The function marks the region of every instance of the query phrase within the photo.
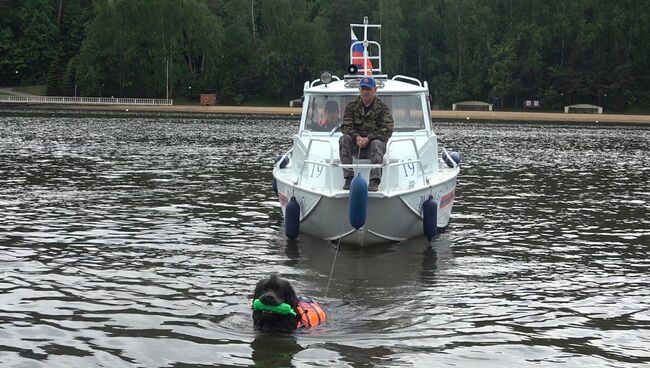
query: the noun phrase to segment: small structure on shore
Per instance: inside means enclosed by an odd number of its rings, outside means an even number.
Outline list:
[[[575,104],[573,105],[565,106],[564,108],[564,112],[567,113],[589,113],[602,114],[603,112],[603,108],[599,106],[588,104]]]
[[[525,100],[524,103],[524,109],[541,109],[541,104],[540,100]]]
[[[216,94],[201,94],[200,97],[200,104],[204,106],[215,106],[216,104]]]
[[[492,111],[493,105],[485,102],[477,101],[464,101],[460,102],[452,104],[452,110],[457,111],[455,110],[460,110],[483,111]]]

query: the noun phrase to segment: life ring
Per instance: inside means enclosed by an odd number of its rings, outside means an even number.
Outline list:
[[[208,96],[204,96],[203,98],[203,102],[206,106],[207,104],[208,106],[209,100]]]

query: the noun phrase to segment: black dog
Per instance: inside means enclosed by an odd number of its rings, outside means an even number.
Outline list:
[[[263,303],[270,306],[278,306],[283,303],[288,304],[294,311],[297,310],[299,300],[295,291],[289,282],[280,278],[276,274],[272,274],[269,278],[261,280],[257,283],[254,293],[253,299],[258,299]],[[253,309],[253,316],[254,325],[256,329],[267,332],[293,332],[297,327],[301,317],[288,314],[279,314],[264,310],[257,310]]]
[[[269,278],[261,280],[257,283],[253,297],[253,311],[252,315],[255,329],[266,332],[292,332],[299,328],[309,328],[317,325],[325,321],[326,315],[324,311],[319,304],[309,299],[298,297],[296,292],[289,282],[279,277],[273,273]]]

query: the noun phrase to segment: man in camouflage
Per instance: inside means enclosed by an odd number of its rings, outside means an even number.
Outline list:
[[[371,77],[363,77],[360,82],[360,96],[354,99],[346,106],[341,130],[343,134],[339,141],[339,156],[342,164],[351,164],[353,156],[365,159],[369,158],[372,164],[382,164],[387,142],[392,134],[394,122],[389,107],[376,96],[377,87],[375,80]],[[379,167],[370,171],[369,191],[377,191],[381,180],[382,171]],[[344,175],[345,183],[343,189],[348,191],[354,174],[351,169],[344,169]]]

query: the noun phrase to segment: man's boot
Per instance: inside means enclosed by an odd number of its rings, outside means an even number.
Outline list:
[[[354,177],[347,177],[346,179],[345,177],[345,182],[343,188],[343,190],[349,190],[350,188],[351,182],[353,178]]]
[[[378,191],[378,187],[380,183],[380,179],[377,179],[373,178],[372,180],[371,178],[368,187],[368,191],[372,192],[376,192]]]

